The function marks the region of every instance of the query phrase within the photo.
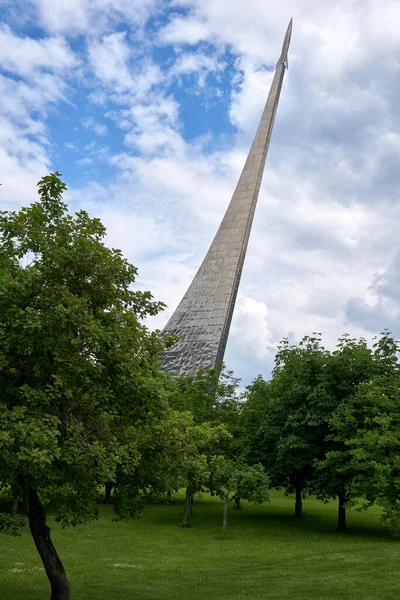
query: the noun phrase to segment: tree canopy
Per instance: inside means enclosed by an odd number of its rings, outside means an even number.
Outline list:
[[[62,565],[52,544],[45,520],[46,507],[51,504],[62,525],[75,525],[96,517],[98,487],[109,479],[115,482],[115,510],[120,518],[135,515],[140,505],[142,491],[133,482],[154,431],[149,425],[168,418],[168,408],[158,368],[158,355],[163,345],[157,332],[151,333],[142,323],[142,317],[156,314],[164,305],[153,300],[151,293],[132,289],[138,271],[117,250],[105,247],[105,226],[82,210],[71,216],[61,197],[66,188],[57,172],[43,178],[38,184],[40,200],[16,212],[1,212],[0,217],[0,439],[0,487],[22,497],[33,537],[51,583],[53,599],[69,598],[69,590]],[[16,529],[4,515],[0,521],[5,529]]]

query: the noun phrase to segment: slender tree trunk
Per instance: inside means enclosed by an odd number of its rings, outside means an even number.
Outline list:
[[[347,501],[346,494],[347,493],[343,490],[342,489],[338,495],[338,523],[337,530],[339,531],[343,531],[347,529],[346,520],[346,510],[345,506]]]
[[[296,495],[295,504],[295,518],[301,518],[302,516],[303,509],[302,500],[302,490],[300,484],[296,484],[295,491]]]
[[[17,498],[14,498],[12,501],[10,511],[11,515],[15,515],[17,514],[18,506],[19,502]]]
[[[194,498],[194,490],[193,486],[191,486],[190,495],[190,506],[189,510],[190,512],[189,516],[191,517],[193,512]]]
[[[228,509],[229,501],[229,493],[225,493],[225,502],[224,507],[223,520],[222,537],[226,538],[227,528]]]
[[[19,501],[19,497],[20,483],[16,477],[14,485],[11,487],[11,491],[13,498],[11,504],[10,511],[11,515],[16,515],[18,510]]]
[[[29,527],[37,549],[41,558],[51,586],[51,596],[50,600],[70,600],[70,588],[63,566],[50,537],[50,530],[46,523],[46,516],[44,507],[40,502],[36,490],[28,488],[25,480],[24,491],[24,502],[28,510]]]
[[[111,504],[111,492],[114,485],[113,483],[106,483],[105,486],[105,495],[103,503],[106,504]]]
[[[191,491],[191,487],[189,484],[186,489],[186,493],[183,518],[181,523],[183,527],[187,527],[189,524],[190,515],[191,511],[191,498],[192,496]]]
[[[235,509],[241,510],[241,497],[239,496],[235,496],[234,501],[235,505]]]

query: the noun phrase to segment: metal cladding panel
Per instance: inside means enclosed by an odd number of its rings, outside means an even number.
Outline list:
[[[183,298],[164,329],[163,335],[176,335],[180,340],[160,356],[161,367],[175,375],[194,376],[200,369],[210,369],[216,367],[223,359],[242,271],[249,237],[276,112],[287,62],[287,53],[290,40],[292,22],[290,22],[285,38],[282,53],[277,65],[270,91],[252,146],[230,203],[216,235],[200,268]]]

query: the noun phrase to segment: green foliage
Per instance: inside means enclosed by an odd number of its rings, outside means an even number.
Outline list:
[[[18,514],[14,515],[0,512],[0,532],[16,537],[22,534],[23,530],[26,526],[26,519],[22,515]]]
[[[239,396],[237,392],[240,380],[234,377],[232,373],[223,368],[221,371],[214,369],[207,371],[199,371],[195,377],[169,377],[168,388],[168,402],[171,407],[177,410],[191,412],[196,423],[223,423],[227,425],[236,421],[238,413]]]
[[[247,389],[247,400],[242,414],[254,438],[250,441],[253,460],[259,460],[265,467],[271,477],[274,486],[283,488],[290,492],[297,486],[303,488],[311,478],[314,461],[321,452],[321,443],[326,431],[326,421],[331,409],[331,399],[327,393],[324,379],[329,354],[323,347],[318,333],[312,337],[306,336],[298,346],[289,344],[288,340],[283,340],[278,348],[271,382],[264,382],[260,376]]]
[[[396,353],[398,345],[386,330],[378,337],[372,349],[368,348],[366,341],[362,338],[358,340],[345,336],[339,339],[336,349],[332,353],[329,360],[326,378],[327,391],[332,400],[332,409],[331,414],[327,415],[327,431],[324,441],[324,454],[315,463],[315,470],[312,489],[318,497],[324,500],[335,497],[342,491],[346,491],[346,498],[350,500],[356,497],[353,487],[353,481],[360,477],[358,466],[349,456],[347,443],[355,433],[349,431],[347,439],[338,434],[336,414],[344,414],[353,403],[355,397],[361,388],[379,376],[387,378],[396,373],[398,368]],[[363,436],[368,434],[364,428]]]
[[[150,293],[133,290],[137,270],[122,257],[121,252],[104,246],[105,228],[98,219],[90,218],[84,210],[71,216],[61,198],[66,186],[55,172],[39,181],[40,201],[15,212],[1,212],[0,217],[0,388],[0,488],[24,483],[37,491],[43,505],[53,504],[62,525],[75,525],[95,517],[97,513],[96,499],[98,486],[108,480],[116,481],[116,499],[123,498],[120,509],[123,514],[135,513],[140,493],[138,489],[132,495],[130,486],[144,454],[143,438],[151,449],[151,422],[172,419],[163,393],[157,358],[163,347],[157,332],[151,334],[141,321],[143,317],[156,314],[163,305],[153,300]]]
[[[246,402],[240,415],[250,450],[248,456],[253,461],[260,461],[268,471],[274,486],[284,488],[288,493],[295,490],[314,493],[324,501],[339,496],[344,503],[359,502],[360,497],[364,498],[367,506],[375,501],[383,507],[385,520],[395,529],[399,510],[397,499],[399,490],[397,486],[397,394],[399,375],[397,354],[399,345],[386,330],[376,340],[371,350],[364,339],[354,339],[347,335],[340,338],[334,352],[328,352],[321,344],[320,335],[307,336],[297,345],[290,345],[286,339],[279,346],[272,380],[266,383],[260,376],[246,390]]]
[[[344,458],[352,475],[348,485],[351,496],[361,502],[361,507],[366,508],[376,502],[383,510],[383,521],[398,536],[400,532],[400,377],[397,372],[390,377],[382,375],[360,385],[357,392],[347,404],[341,405],[332,417],[332,426],[335,431],[335,440],[345,446]]]
[[[139,450],[141,454],[141,459],[134,478],[135,484],[149,500],[157,496],[161,492],[172,492],[187,486],[189,482],[199,489],[207,482],[210,476],[209,455],[213,452],[217,452],[218,445],[231,438],[224,425],[196,424],[191,414],[187,411],[183,412],[168,409],[162,418],[149,424],[142,432],[142,438],[139,442]]]
[[[258,504],[269,500],[268,492],[269,486],[269,479],[263,468],[260,464],[249,466],[242,460],[235,461],[226,459],[222,456],[212,459],[212,487],[222,499],[226,499],[227,495],[231,500],[236,496],[254,503]]]
[[[241,398],[238,389],[240,380],[234,377],[232,372],[227,370],[223,367],[220,372],[214,369],[209,371],[200,371],[194,378],[175,378],[169,377],[168,384],[168,402],[171,407],[180,411],[188,411],[193,415],[194,423],[199,424],[209,423],[214,426],[223,425],[231,435],[218,441],[218,453],[234,457],[244,452],[242,429],[240,423]]]

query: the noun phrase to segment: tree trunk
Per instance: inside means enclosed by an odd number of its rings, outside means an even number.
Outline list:
[[[301,518],[302,516],[303,509],[302,500],[302,493],[301,486],[296,484],[295,491],[296,495],[295,504],[295,518]]]
[[[186,489],[186,493],[183,518],[181,523],[183,527],[187,527],[189,525],[189,521],[191,510],[191,500],[192,496],[191,491],[191,487],[189,484]]]
[[[347,529],[346,520],[346,511],[345,507],[347,500],[346,496],[346,492],[342,489],[338,495],[338,523],[337,530],[339,531],[343,531]]]
[[[239,496],[235,496],[234,501],[235,505],[235,509],[241,510],[241,497]]]
[[[114,484],[112,483],[106,483],[105,486],[105,495],[103,503],[106,504],[110,504],[112,503],[111,496],[111,492],[114,486]]]
[[[16,515],[18,510],[18,506],[19,502],[17,498],[14,498],[12,501],[10,511],[11,515]]]
[[[223,520],[222,537],[224,538],[226,537],[227,529],[228,508],[229,502],[229,495],[227,492],[225,495],[225,502],[224,507]]]
[[[192,516],[194,500],[194,490],[193,485],[190,490],[190,503],[189,514],[190,518]]]
[[[50,530],[46,523],[46,517],[45,510],[38,497],[36,490],[24,485],[25,500],[25,504],[28,508],[29,527],[37,549],[41,558],[51,586],[51,596],[50,600],[70,600],[70,588],[63,566],[50,537]]]

